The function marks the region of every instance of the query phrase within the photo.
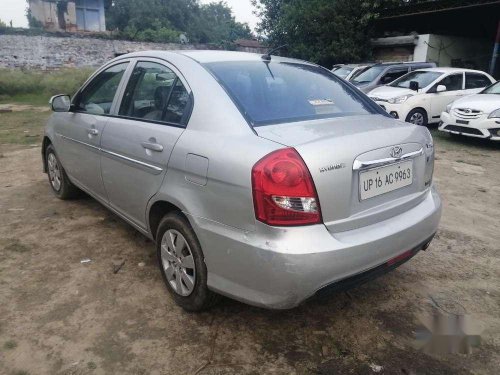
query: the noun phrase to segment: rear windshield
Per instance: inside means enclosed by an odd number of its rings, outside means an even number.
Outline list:
[[[267,63],[259,61],[239,62],[222,62],[210,63],[205,65],[223,86],[245,116],[253,126],[260,126],[279,123],[317,119],[378,113],[362,96],[328,71],[319,67],[299,63],[273,62]]]

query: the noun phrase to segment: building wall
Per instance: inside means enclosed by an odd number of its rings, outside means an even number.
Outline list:
[[[468,38],[430,34],[427,46],[427,61],[435,62],[440,66],[451,66],[472,68],[487,71],[491,57],[492,48],[492,44],[489,40],[485,39]]]
[[[412,36],[406,36],[375,39],[373,52],[375,61],[417,61],[434,62],[439,66],[447,66],[472,68],[487,71],[491,57],[492,43],[486,39],[469,38],[431,34],[422,34],[414,36],[415,44],[401,45],[401,40]]]
[[[422,34],[418,36],[417,43],[414,50],[413,57],[413,61],[426,62],[428,62],[428,51],[429,47],[428,47],[430,36],[430,34]]]
[[[61,13],[58,9],[58,7],[55,1],[41,0],[29,0],[29,8],[33,17],[42,23],[43,28],[48,31],[64,31],[68,32],[85,31],[106,32],[105,19],[104,0],[92,0],[92,2],[84,0],[70,0],[66,3],[66,7]],[[79,11],[91,5],[96,5],[93,9],[98,10],[99,22],[96,28],[90,30],[77,24],[77,2]]]
[[[149,50],[211,49],[208,45],[136,42],[72,36],[68,37],[13,35],[0,35],[0,68],[15,68],[49,70],[67,67],[98,67],[120,54],[131,52]]]
[[[31,13],[34,18],[42,23],[44,28],[49,31],[61,31],[61,28],[59,26],[57,10],[57,6],[55,2],[49,2],[41,0],[29,0],[29,6]]]

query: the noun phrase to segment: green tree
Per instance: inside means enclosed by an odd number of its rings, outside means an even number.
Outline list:
[[[191,25],[190,36],[200,42],[205,43],[228,43],[240,38],[249,38],[253,36],[248,25],[236,21],[230,9],[225,2],[220,1],[200,6],[195,22]]]
[[[228,5],[221,1],[200,6],[198,0],[113,0],[107,8],[106,14],[108,29],[117,30],[132,39],[156,41],[174,41],[180,33],[186,33],[192,42],[213,43],[222,43],[242,37],[250,37],[251,33],[248,25],[236,22]]]
[[[335,63],[356,62],[369,59],[371,54],[370,40],[372,35],[372,29],[373,21],[379,16],[379,12],[385,7],[403,5],[408,4],[408,0],[377,0],[373,1],[365,0],[251,0],[261,21],[258,26],[258,31],[268,38],[269,44],[275,46],[283,44],[288,44],[288,55],[312,61],[328,67]]]

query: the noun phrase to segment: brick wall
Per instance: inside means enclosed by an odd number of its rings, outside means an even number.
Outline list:
[[[131,52],[147,50],[207,49],[214,49],[206,45],[192,45],[186,44],[134,42],[121,40],[115,40],[76,36],[61,37],[42,35],[38,36],[24,35],[5,35],[0,35],[0,68],[18,68],[44,70],[49,70],[67,67],[97,67],[101,65],[120,54]]]

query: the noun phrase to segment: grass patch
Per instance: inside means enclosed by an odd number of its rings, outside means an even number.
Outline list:
[[[90,361],[86,363],[88,364],[87,365],[88,369],[93,370],[97,369],[97,366],[95,362],[91,361]]]
[[[27,110],[21,111],[3,113],[0,114],[0,145],[5,144],[29,145],[36,144],[41,144],[43,129],[51,113],[50,111],[42,112],[31,110]]]
[[[74,94],[83,83],[93,72],[93,68],[84,68],[82,69],[64,69],[56,71],[29,71],[5,69],[0,69],[0,103],[24,103],[46,105],[51,96],[58,94]]]
[[[16,342],[12,340],[8,340],[8,341],[4,343],[4,348],[8,350],[11,350],[16,348],[17,347],[17,343]]]
[[[30,250],[31,249],[27,246],[21,243],[18,239],[14,240],[10,243],[5,246],[5,250],[14,252],[21,253],[29,252]]]

